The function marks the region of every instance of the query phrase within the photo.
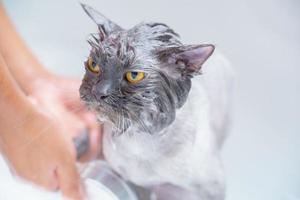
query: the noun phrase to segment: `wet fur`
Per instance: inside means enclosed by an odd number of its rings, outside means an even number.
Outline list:
[[[92,47],[90,55],[103,69],[99,77],[87,70],[80,89],[81,97],[88,107],[98,112],[99,119],[106,122],[103,144],[103,149],[105,157],[114,170],[126,179],[138,185],[151,189],[156,195],[155,199],[186,199],[217,200],[224,199],[225,190],[223,170],[219,155],[219,151],[225,137],[228,120],[232,75],[230,67],[225,59],[217,54],[212,56],[202,68],[203,64],[212,52],[206,45],[184,45],[180,42],[178,34],[166,25],[161,23],[142,23],[128,30],[123,29],[90,7],[83,5],[84,9],[98,25],[99,33],[93,36],[89,42]],[[139,84],[130,84],[124,80],[124,73],[131,70],[144,71],[147,77]],[[192,78],[202,72],[203,75]]]

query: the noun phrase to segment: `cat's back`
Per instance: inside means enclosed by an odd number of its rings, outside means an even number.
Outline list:
[[[233,90],[234,72],[232,66],[224,55],[217,51],[206,61],[206,62],[202,67],[202,74],[194,78],[192,82],[192,87],[189,96],[193,102],[189,103],[197,104],[198,110],[202,110],[202,105],[200,104],[199,99],[204,98],[207,102],[208,115],[210,127],[216,135],[218,141],[218,145],[221,146],[225,138],[228,127],[229,123],[230,125],[231,106],[233,94]]]

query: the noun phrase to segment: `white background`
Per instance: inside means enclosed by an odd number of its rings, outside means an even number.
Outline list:
[[[223,149],[223,157],[227,175],[228,189],[227,200],[300,200],[300,108],[299,104],[300,100],[300,1],[296,0],[229,0],[225,1],[209,0],[162,1],[156,0],[147,1],[135,0],[99,0],[87,2],[124,27],[128,28],[143,20],[149,20],[167,23],[179,33],[185,43],[212,43],[228,57],[234,66],[237,74],[234,122],[231,133]],[[83,61],[87,58],[89,46],[86,41],[89,33],[96,31],[96,26],[83,12],[77,0],[51,0],[47,1],[35,0],[5,0],[4,4],[22,36],[30,47],[45,66],[61,74],[66,74],[81,77],[83,73]]]

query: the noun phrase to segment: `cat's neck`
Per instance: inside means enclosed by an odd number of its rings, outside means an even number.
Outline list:
[[[209,123],[208,120],[208,114],[207,99],[198,95],[197,98],[190,97],[184,106],[176,111],[176,117],[172,124],[158,132],[150,134],[137,127],[131,127],[124,133],[120,135],[115,135],[108,133],[104,136],[114,150],[122,154],[126,157],[134,156],[139,157],[143,157],[148,160],[156,160],[166,156],[170,158],[170,154],[174,155],[178,153],[188,146],[193,146],[193,143],[200,141],[209,141],[206,139],[201,139],[202,137],[206,137],[208,131],[206,130]]]

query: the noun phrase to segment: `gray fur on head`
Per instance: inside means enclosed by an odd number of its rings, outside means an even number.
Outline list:
[[[158,132],[173,122],[176,113],[176,109],[181,107],[186,100],[191,86],[191,80],[192,76],[200,72],[201,66],[212,53],[214,49],[214,45],[184,45],[180,42],[179,35],[166,25],[162,23],[141,23],[128,30],[123,29],[89,6],[82,5],[85,11],[93,20],[98,25],[99,33],[93,36],[89,42],[92,48],[89,56],[101,67],[101,73],[98,75],[87,70],[80,89],[81,98],[90,107],[99,112],[99,117],[104,118],[110,121],[116,126],[118,133],[122,133],[130,126],[134,125],[149,133],[153,133]],[[141,82],[134,84],[127,82],[124,78],[124,74],[129,71],[140,71],[145,73],[145,77]]]

